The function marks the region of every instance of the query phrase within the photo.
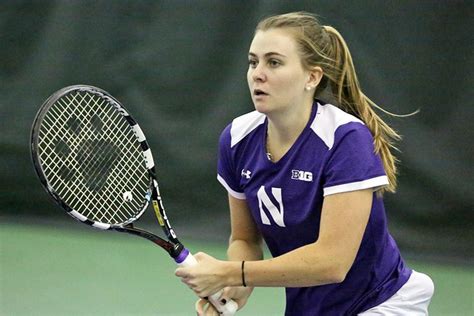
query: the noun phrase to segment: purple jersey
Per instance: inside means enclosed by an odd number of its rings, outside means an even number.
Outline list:
[[[288,152],[276,163],[269,161],[266,155],[266,140],[267,120],[264,115],[255,111],[236,118],[221,134],[219,148],[218,179],[231,195],[239,199],[246,199],[255,221],[272,255],[277,256],[316,241],[318,236],[323,197],[331,194],[371,188],[375,189],[388,184],[380,157],[374,153],[373,138],[369,130],[360,120],[329,104],[315,103],[308,124]],[[395,242],[388,232],[383,200],[374,193],[371,213],[359,250],[353,265],[342,283],[300,288],[286,288],[286,315],[353,315],[382,303],[396,292],[409,278],[411,271],[406,267]]]

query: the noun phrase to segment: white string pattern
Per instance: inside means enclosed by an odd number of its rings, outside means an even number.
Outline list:
[[[150,179],[141,147],[128,122],[109,102],[98,95],[84,91],[75,91],[62,97],[52,105],[44,117],[39,131],[38,142],[38,156],[46,178],[49,184],[59,196],[68,206],[94,222],[110,224],[124,224],[134,221],[148,203]]]

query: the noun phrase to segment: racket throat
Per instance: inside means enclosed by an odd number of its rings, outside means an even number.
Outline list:
[[[176,238],[174,241],[167,241],[160,237],[144,230],[133,227],[133,225],[128,225],[121,227],[112,227],[111,229],[115,230],[115,231],[128,233],[137,236],[144,238],[150,241],[159,246],[168,252],[170,256],[174,259],[178,258],[182,253],[185,248]]]

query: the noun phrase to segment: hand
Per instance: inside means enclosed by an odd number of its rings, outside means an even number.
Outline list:
[[[180,267],[175,270],[175,275],[181,278],[181,281],[187,285],[191,289],[201,298],[207,297],[215,293],[216,293],[229,284],[226,284],[228,277],[226,267],[227,262],[218,260],[204,253],[196,253],[194,256],[198,264],[187,267]]]
[[[249,297],[252,292],[253,288],[249,287],[228,287],[223,289],[223,292],[219,300],[222,301],[224,300],[227,301],[231,299],[235,301],[238,305],[239,310],[245,305]],[[196,312],[198,316],[220,316],[219,312],[215,308],[208,300],[204,299],[199,299],[195,305]]]

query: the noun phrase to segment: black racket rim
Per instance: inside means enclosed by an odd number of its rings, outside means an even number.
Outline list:
[[[131,126],[138,125],[132,116],[120,102],[103,89],[89,85],[79,84],[65,87],[55,92],[43,102],[34,119],[31,129],[30,137],[31,150],[30,150],[32,162],[36,173],[43,187],[46,191],[67,214],[79,221],[90,226],[104,230],[112,230],[126,233],[145,238],[151,241],[164,249],[174,258],[178,257],[182,252],[184,248],[175,233],[170,224],[164,208],[160,193],[153,160],[150,151],[151,167],[147,166],[149,181],[150,198],[139,214],[134,217],[133,220],[119,224],[103,223],[89,219],[75,210],[61,199],[54,189],[49,183],[40,160],[38,150],[38,143],[41,124],[49,109],[61,98],[70,93],[81,91],[97,94],[106,99],[118,110]],[[167,237],[167,240],[147,231],[133,227],[133,222],[139,218],[147,208],[150,201],[153,202],[153,207],[160,224]],[[140,141],[141,150],[145,151],[150,149],[145,137],[143,136],[144,140]]]
[[[131,224],[139,218],[144,212],[148,205],[149,201],[138,214],[129,220],[119,224],[110,224],[92,220],[82,215],[62,200],[53,187],[49,183],[40,160],[37,148],[38,148],[39,133],[43,119],[53,105],[60,99],[71,93],[78,92],[88,92],[93,94],[97,94],[106,99],[113,105],[123,109],[127,115],[126,119],[131,126],[137,123],[121,103],[106,91],[97,87],[89,85],[79,84],[65,87],[55,92],[43,102],[36,115],[31,130],[31,156],[33,165],[37,175],[44,188],[54,199],[69,215],[83,223],[101,229],[107,229],[125,227]],[[153,194],[153,180],[157,181],[154,171],[154,167],[148,172],[149,178],[150,198]],[[145,140],[145,149],[149,148],[148,144]]]

